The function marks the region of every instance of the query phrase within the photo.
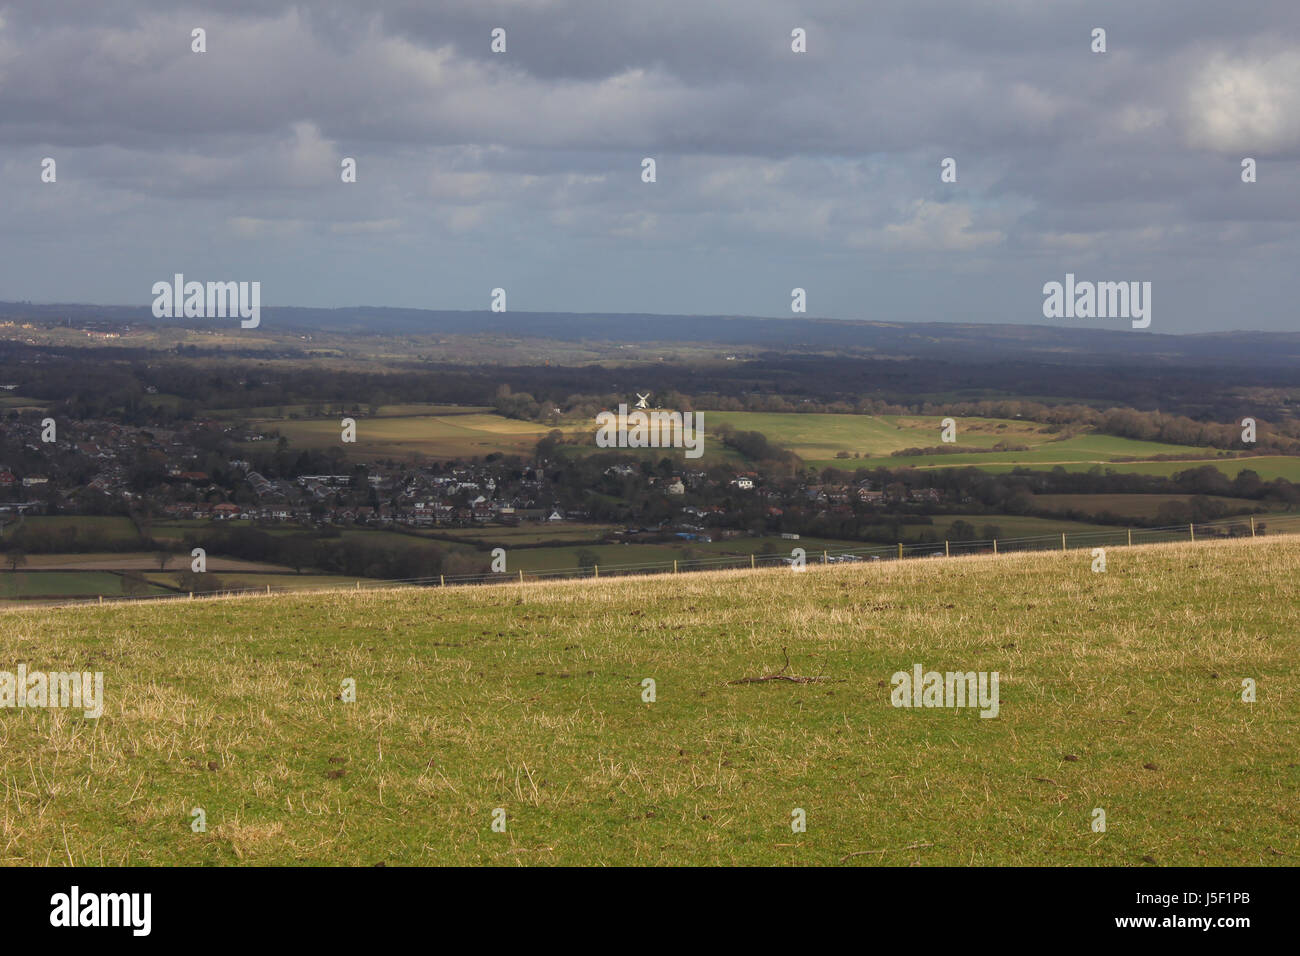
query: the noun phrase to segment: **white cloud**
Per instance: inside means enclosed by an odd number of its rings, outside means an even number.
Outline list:
[[[1300,53],[1289,52],[1264,59],[1231,59],[1217,55],[1192,79],[1187,96],[1187,139],[1191,145],[1216,151],[1252,153],[1284,149],[1300,143]]]
[[[914,248],[938,251],[949,250],[968,250],[1003,242],[1004,234],[998,231],[971,232],[974,217],[970,206],[959,203],[939,203],[926,200],[916,200],[911,207],[911,217],[907,222],[887,225],[884,232],[895,243]]]

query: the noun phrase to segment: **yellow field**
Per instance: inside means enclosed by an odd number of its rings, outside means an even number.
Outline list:
[[[341,418],[279,421],[266,426],[276,428],[297,448],[341,448],[354,458],[405,458],[414,454],[436,459],[483,456],[493,453],[530,455],[537,442],[550,428],[489,413],[368,418],[352,415],[356,422],[356,443],[341,443]]]

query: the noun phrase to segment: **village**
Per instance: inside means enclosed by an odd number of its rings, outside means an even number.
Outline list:
[[[43,441],[39,425],[13,416],[5,424],[0,453],[0,521],[24,515],[148,513],[158,517],[223,521],[417,528],[560,523],[647,514],[629,533],[672,533],[691,541],[741,534],[757,516],[776,521],[793,507],[814,517],[850,518],[865,507],[938,505],[944,498],[939,489],[846,482],[770,480],[751,470],[669,468],[666,461],[620,460],[601,468],[597,481],[629,506],[594,515],[586,500],[593,474],[571,461],[525,460],[497,455],[478,460],[347,463],[339,453],[294,453],[285,440],[271,441],[255,430],[213,420],[197,421],[184,428],[137,427],[93,420],[61,423],[56,442]],[[655,499],[654,508],[636,508],[637,498]]]

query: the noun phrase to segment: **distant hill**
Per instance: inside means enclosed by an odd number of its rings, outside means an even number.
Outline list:
[[[633,313],[581,313],[420,310],[360,306],[331,309],[284,307],[262,309],[262,329],[318,330],[349,334],[407,334],[494,335],[536,338],[566,342],[665,342],[792,351],[841,351],[888,356],[983,360],[1041,358],[1056,363],[1112,363],[1128,365],[1203,365],[1292,366],[1300,362],[1300,333],[1232,332],[1173,335],[1129,330],[1037,325],[959,323],[895,323],[851,320],[770,318],[720,315],[664,315]],[[158,323],[147,306],[115,306],[0,302],[0,318]],[[207,328],[205,320],[165,323]]]

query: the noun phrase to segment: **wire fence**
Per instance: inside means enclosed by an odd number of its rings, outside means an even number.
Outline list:
[[[357,579],[351,591],[410,587],[433,588],[511,584],[560,579],[601,578],[724,570],[754,570],[801,565],[808,566],[932,558],[948,558],[981,554],[998,555],[1018,552],[1110,548],[1159,543],[1189,542],[1283,535],[1300,532],[1300,515],[1274,513],[1160,527],[1064,532],[1021,537],[977,540],[916,542],[887,545],[863,544],[824,549],[804,549],[797,539],[781,539],[788,552],[732,554],[649,563],[599,564],[531,571],[524,570],[397,579]],[[24,604],[47,606],[75,606],[84,604],[181,600],[244,595],[302,593],[347,590],[336,583],[313,585],[234,587],[210,591],[144,595],[117,595],[70,599],[35,599]]]

